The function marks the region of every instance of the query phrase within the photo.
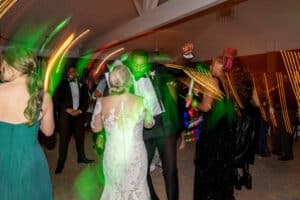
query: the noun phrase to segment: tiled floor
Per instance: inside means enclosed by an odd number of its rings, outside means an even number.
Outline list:
[[[253,178],[253,189],[249,191],[243,188],[243,191],[236,191],[236,200],[300,200],[300,140],[294,144],[295,159],[292,161],[278,161],[276,156],[272,156],[267,158],[256,158],[255,165],[251,167]],[[74,141],[72,139],[69,149],[68,159],[62,174],[58,175],[54,174],[57,156],[57,148],[50,150],[45,150],[46,155],[49,163],[54,190],[55,200],[98,200],[100,197],[100,188],[98,178],[99,177],[95,169],[98,164],[86,165],[77,163],[76,153]],[[180,200],[192,200],[194,167],[193,162],[195,144],[188,144],[184,150],[178,151],[179,182],[180,186]],[[162,200],[166,200],[162,176],[157,169],[152,175],[156,190],[161,199]],[[94,152],[92,148],[92,141],[90,135],[87,135],[86,146],[87,157],[99,160]]]

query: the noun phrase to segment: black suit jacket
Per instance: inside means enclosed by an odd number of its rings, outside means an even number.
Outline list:
[[[59,84],[56,89],[53,98],[55,107],[59,115],[67,112],[64,111],[68,108],[73,108],[73,103],[71,89],[69,82],[67,79],[63,79]],[[82,83],[78,82],[79,90],[79,105],[78,109],[82,111],[83,113],[87,110],[88,106],[88,102],[89,98],[88,93],[88,89],[87,85]]]
[[[178,111],[177,98],[176,89],[172,83],[176,82],[174,76],[180,76],[184,73],[180,70],[165,67],[164,65],[157,63],[153,63],[150,71],[156,75],[150,77],[150,78],[158,98],[162,102],[165,112],[155,118],[160,118],[161,122],[156,123],[155,127],[151,130],[144,130],[144,139],[160,137],[167,137],[173,134],[176,134],[181,126],[180,126],[182,122],[179,121],[179,115]],[[158,134],[157,129],[160,129]]]

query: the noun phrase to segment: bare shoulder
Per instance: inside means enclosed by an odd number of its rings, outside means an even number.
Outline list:
[[[104,103],[109,102],[115,97],[113,96],[107,96],[105,97],[99,98],[96,100],[101,102],[101,104],[106,104]]]
[[[139,103],[139,104],[144,102],[144,97],[135,95],[134,94],[130,94],[131,98],[134,100],[138,103]]]

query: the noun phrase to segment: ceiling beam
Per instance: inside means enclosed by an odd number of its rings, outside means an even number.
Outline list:
[[[158,6],[159,0],[143,0],[141,3],[141,0],[132,0],[132,2],[133,2],[138,14],[140,15],[138,16],[142,16],[145,13],[150,11]]]
[[[132,2],[133,2],[139,16],[143,15],[144,12],[142,8],[141,4],[139,0],[132,0]]]
[[[136,37],[147,32],[160,27],[176,21],[183,18],[204,10],[224,2],[227,0],[171,0],[173,1],[168,1],[153,9],[143,13],[143,15],[136,18],[123,25],[122,25],[103,35],[96,42],[100,47],[112,41],[116,41],[116,40],[120,43],[131,38]]]
[[[157,7],[159,2],[159,0],[144,0],[143,3],[143,7],[144,11],[148,12]]]

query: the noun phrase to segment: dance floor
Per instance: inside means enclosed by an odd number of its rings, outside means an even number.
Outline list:
[[[278,161],[276,156],[267,157],[267,158],[256,157],[255,165],[251,166],[251,170],[253,178],[253,187],[251,191],[244,188],[240,191],[235,191],[236,200],[300,200],[300,141],[294,143],[294,151],[295,159],[292,161]],[[99,175],[96,170],[100,159],[95,153],[92,147],[93,145],[91,135],[88,133],[85,146],[87,157],[97,160],[92,165],[78,164],[74,140],[71,141],[69,148],[68,157],[63,172],[58,175],[54,174],[58,152],[57,146],[51,150],[45,149],[46,156],[48,160],[53,186],[55,200],[99,200],[101,192],[101,186],[99,183]],[[192,200],[194,167],[193,160],[195,147],[194,143],[187,145],[185,149],[178,151],[178,161],[180,196],[180,200]],[[157,192],[161,200],[166,200],[163,179],[159,168],[152,173],[153,181]]]

